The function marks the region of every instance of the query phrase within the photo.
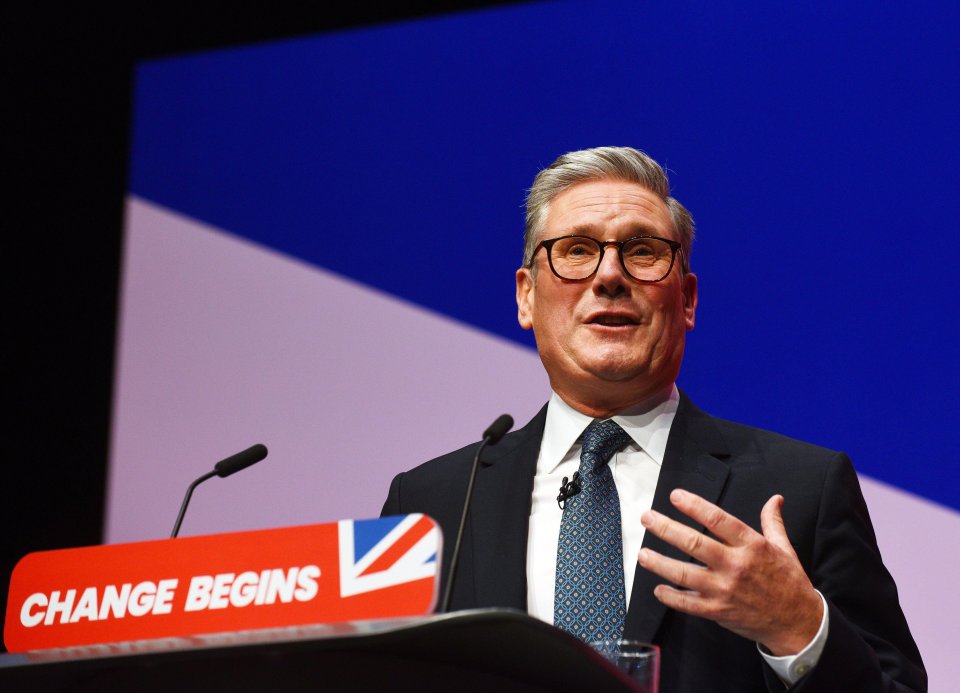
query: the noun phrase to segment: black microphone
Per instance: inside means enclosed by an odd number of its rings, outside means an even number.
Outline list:
[[[562,511],[565,506],[565,502],[569,499],[575,496],[582,490],[579,482],[581,474],[577,470],[569,482],[567,477],[563,477],[559,493],[557,497],[558,505]]]
[[[267,448],[262,444],[255,444],[249,448],[222,460],[214,465],[214,473],[219,477],[224,478],[248,467],[262,460],[267,456],[268,452]]]
[[[255,444],[249,448],[224,459],[215,464],[214,469],[198,478],[188,487],[170,538],[177,538],[186,510],[196,486],[213,476],[226,477],[244,469],[264,459],[269,452],[263,444]]]
[[[502,438],[513,426],[513,418],[509,415],[503,414],[494,421],[483,433],[483,439],[490,445],[496,445]]]
[[[454,580],[457,568],[462,539],[472,497],[473,488],[478,469],[481,452],[488,445],[495,445],[513,427],[513,420],[510,415],[504,414],[499,417],[484,431],[483,438],[478,447],[473,463],[469,479],[461,517],[448,573],[446,587],[439,612],[444,613],[448,612]]]

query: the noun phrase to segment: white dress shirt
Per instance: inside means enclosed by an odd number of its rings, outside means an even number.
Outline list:
[[[582,433],[594,419],[575,410],[554,393],[548,404],[544,431],[534,481],[528,539],[527,566],[527,608],[531,615],[548,623],[553,623],[557,549],[562,513],[556,500],[564,477],[570,478],[579,469]],[[620,413],[612,418],[630,436],[631,442],[613,456],[609,463],[620,501],[622,524],[625,597],[629,605],[637,564],[637,557],[646,531],[640,521],[641,514],[651,507],[666,449],[667,440],[679,403],[679,392],[674,385],[666,395]],[[801,653],[790,657],[773,657],[760,649],[760,653],[781,679],[791,685],[817,663],[827,637],[827,610],[824,600],[824,615],[818,635]]]
[[[574,410],[554,393],[548,405],[545,426],[534,481],[527,554],[528,610],[532,616],[553,624],[557,546],[562,515],[556,500],[563,478],[571,478],[579,468],[581,447],[580,437],[593,418]],[[646,531],[640,522],[640,515],[651,506],[665,452],[668,434],[679,403],[679,394],[674,386],[666,399],[638,409],[612,417],[630,436],[631,442],[613,456],[609,462],[620,500],[623,531],[625,596],[629,604],[638,555]]]

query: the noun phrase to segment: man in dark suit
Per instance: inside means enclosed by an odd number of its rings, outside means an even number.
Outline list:
[[[528,197],[524,264],[517,273],[518,321],[533,331],[554,394],[533,421],[486,452],[479,472],[451,607],[515,607],[587,639],[613,633],[662,645],[661,691],[926,691],[926,675],[899,606],[894,582],[882,564],[854,470],[845,455],[703,414],[676,387],[687,331],[695,326],[697,279],[688,266],[694,226],[689,213],[671,196],[664,171],[643,153],[631,148],[607,147],[567,153],[538,175]],[[455,533],[475,444],[395,477],[383,514],[422,512],[436,518],[448,538]],[[575,473],[583,488],[559,511],[552,494]],[[444,552],[444,575],[450,560],[449,545]]]

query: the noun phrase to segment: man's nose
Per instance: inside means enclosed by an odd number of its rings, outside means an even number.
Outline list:
[[[620,261],[617,247],[613,245],[605,245],[601,250],[601,259],[594,280],[596,287],[608,293],[619,293],[626,290],[628,278]]]
[[[620,254],[617,249],[617,246],[612,244],[603,246],[600,250],[600,264],[597,268],[597,277],[604,277],[607,281],[611,280],[626,280],[627,276],[623,269],[623,265],[620,261]]]

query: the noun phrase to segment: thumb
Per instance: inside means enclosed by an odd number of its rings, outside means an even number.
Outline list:
[[[766,503],[761,511],[761,529],[766,539],[779,548],[791,554],[795,553],[788,537],[781,513],[781,509],[784,501],[783,496],[774,494]]]

